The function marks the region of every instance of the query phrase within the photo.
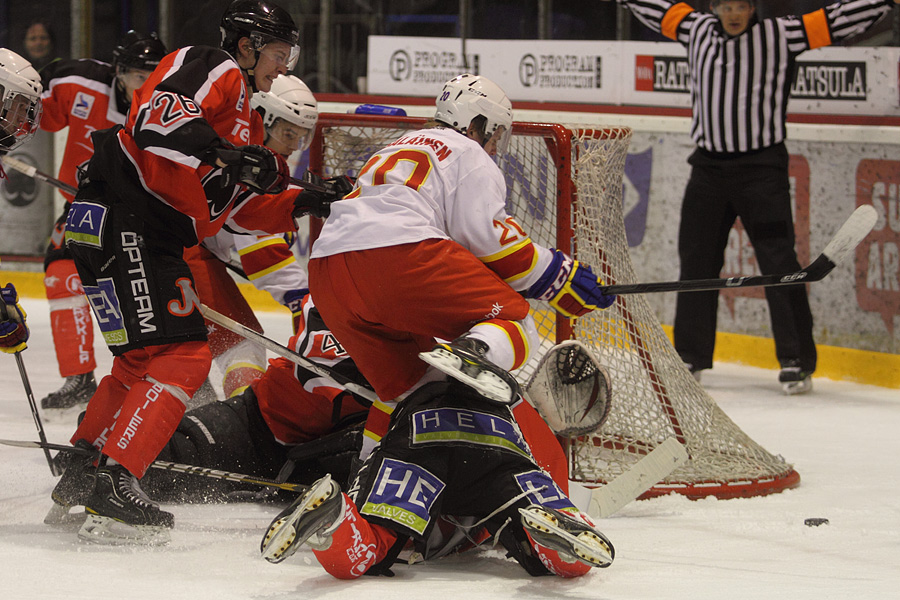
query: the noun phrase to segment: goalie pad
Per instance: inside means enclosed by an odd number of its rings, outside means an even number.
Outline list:
[[[592,432],[599,428],[607,418],[611,404],[611,383],[607,372],[583,343],[576,340],[568,340],[551,348],[542,358],[535,372],[525,387],[524,394],[557,436],[575,437]]]

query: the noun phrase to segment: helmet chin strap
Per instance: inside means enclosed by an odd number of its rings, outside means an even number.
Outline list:
[[[250,91],[251,95],[259,90],[256,85],[255,76],[255,69],[259,61],[260,55],[260,51],[254,49],[255,57],[254,64],[250,67],[246,69],[242,69],[247,75]]]

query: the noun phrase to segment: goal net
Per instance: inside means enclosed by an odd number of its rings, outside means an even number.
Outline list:
[[[542,338],[542,348],[514,375],[526,383],[544,352],[557,342],[574,337],[591,347],[611,376],[612,406],[608,419],[597,433],[567,441],[571,479],[591,485],[609,482],[671,436],[685,446],[690,459],[642,497],[650,497],[675,492],[694,498],[713,495],[722,498],[763,495],[799,485],[799,476],[788,463],[761,447],[730,420],[685,368],[644,296],[623,294],[612,307],[571,321],[556,314],[544,303],[534,302],[531,309]],[[637,283],[626,240],[622,202],[624,169],[631,132],[628,128],[589,128],[547,124],[515,122],[508,150],[498,160],[509,188],[508,210],[540,245],[559,248],[591,266],[609,284]],[[321,114],[310,155],[310,169],[328,177],[343,173],[354,177],[371,155],[409,130],[421,128],[424,118],[342,114]]]

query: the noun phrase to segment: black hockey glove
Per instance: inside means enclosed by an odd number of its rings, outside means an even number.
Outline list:
[[[325,180],[307,170],[300,181],[305,185],[302,192],[295,198],[292,215],[295,219],[307,214],[326,219],[330,213],[330,207],[332,203],[341,199],[353,189],[353,181],[347,176],[336,177]]]
[[[256,145],[249,145],[232,148],[220,147],[215,149],[212,156],[218,166],[225,165],[222,169],[222,187],[230,187],[240,183],[256,193],[263,194],[277,194],[283,192],[287,188],[290,178],[290,171],[283,157],[264,146]]]

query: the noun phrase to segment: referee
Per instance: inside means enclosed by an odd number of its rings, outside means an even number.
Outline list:
[[[717,278],[722,268],[727,240],[736,217],[740,217],[754,249],[762,274],[798,271],[788,178],[788,152],[784,146],[788,97],[798,55],[802,52],[836,43],[870,28],[900,0],[842,0],[806,15],[757,20],[754,0],[711,0],[711,14],[695,11],[690,5],[666,0],[621,0],[644,25],[686,46],[691,80],[692,123],[691,135],[697,147],[688,160],[692,168],[682,206],[679,236],[680,280]],[[816,367],[817,354],[812,332],[813,322],[805,285],[766,288],[776,352],[781,368],[779,379],[787,394],[803,393],[812,389],[811,376]],[[699,371],[712,367],[718,304],[718,291],[678,293],[673,333],[676,351],[699,381]]]

